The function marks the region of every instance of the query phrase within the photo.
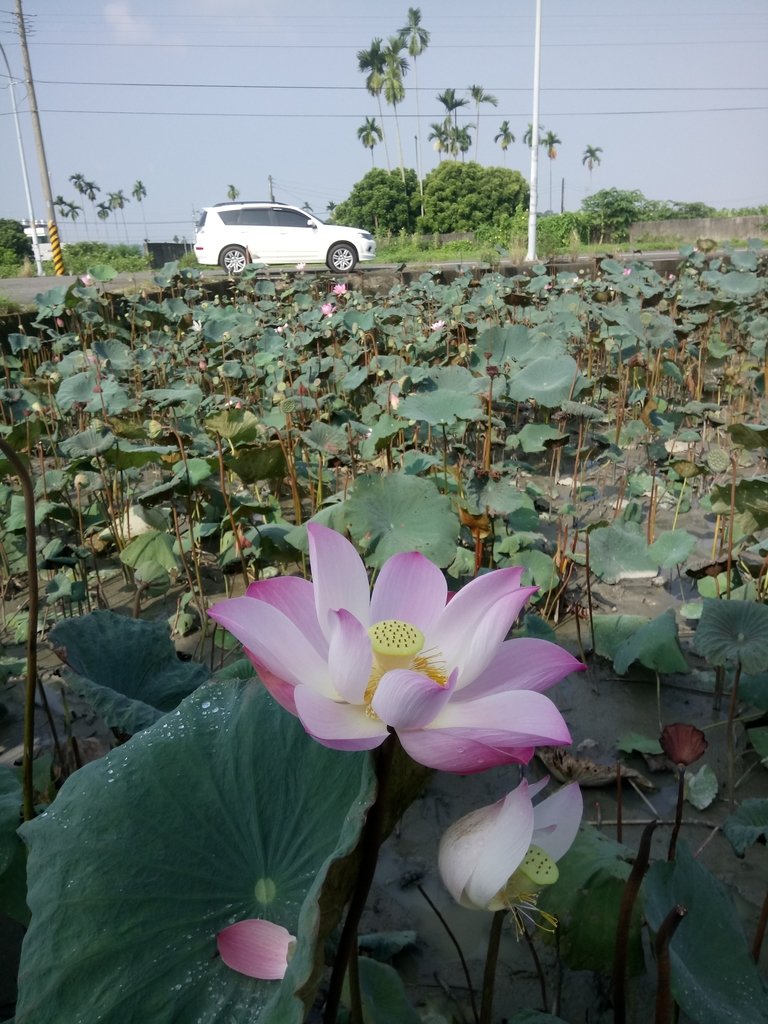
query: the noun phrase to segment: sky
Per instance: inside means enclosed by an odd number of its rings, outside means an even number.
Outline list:
[[[406,24],[409,0],[63,0],[23,0],[31,62],[53,194],[86,206],[78,221],[59,219],[63,242],[192,239],[199,209],[227,199],[228,186],[235,185],[243,199],[269,199],[308,206],[322,218],[329,202],[340,203],[371,166],[371,154],[356,137],[365,117],[380,119],[377,102],[366,90],[356,57],[377,36],[385,41]],[[560,137],[556,160],[540,159],[539,210],[578,210],[585,197],[601,188],[638,189],[649,199],[706,203],[719,209],[768,204],[768,2],[755,0],[542,0],[540,124]],[[430,124],[446,116],[436,95],[449,87],[465,98],[474,84],[496,97],[499,105],[481,104],[476,158],[484,165],[506,166],[530,177],[530,149],[521,141],[532,116],[535,0],[424,0],[416,5],[431,42],[405,76],[406,97],[397,110],[405,165],[428,173],[440,159],[427,138]],[[0,12],[0,40],[11,68],[35,216],[46,217],[14,13],[15,0],[7,0]],[[7,72],[0,57],[0,218],[25,219],[27,210]],[[106,193],[122,191],[131,202],[102,223],[68,179],[79,172]],[[389,106],[382,118],[393,168],[397,166],[396,125]],[[504,154],[493,139],[506,119],[517,140]],[[600,162],[590,174],[582,162],[586,146],[601,147]],[[140,205],[130,195],[138,178],[148,193]],[[472,102],[458,112],[465,123],[476,120]],[[377,167],[387,166],[383,144],[373,151]]]

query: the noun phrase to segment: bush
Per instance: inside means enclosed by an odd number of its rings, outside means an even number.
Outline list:
[[[31,239],[26,235],[20,222],[9,219],[0,219],[0,252],[6,251],[14,256],[17,265],[21,265],[25,259],[33,259],[33,252]]]
[[[122,244],[114,245],[98,242],[81,242],[63,246],[62,250],[66,274],[73,275],[83,274],[96,265],[105,264],[120,272],[135,272],[150,269],[149,260],[139,247]],[[44,264],[45,273],[53,273],[52,264]]]

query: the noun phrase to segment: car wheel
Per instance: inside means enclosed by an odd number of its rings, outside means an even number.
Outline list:
[[[352,245],[345,243],[340,243],[331,247],[328,252],[327,259],[327,266],[332,270],[343,272],[348,272],[353,270],[358,260],[358,253]]]
[[[240,274],[248,263],[248,256],[246,250],[239,246],[228,246],[220,253],[219,262],[222,268],[229,274]]]

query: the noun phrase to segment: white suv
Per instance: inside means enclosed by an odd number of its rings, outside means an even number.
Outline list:
[[[289,205],[270,202],[245,202],[237,201],[217,204],[203,209],[196,227],[195,252],[198,262],[204,265],[219,265],[230,274],[240,273],[249,262],[270,264],[325,262],[332,271],[350,272],[358,262],[374,259],[377,245],[371,234],[358,228],[325,224],[306,211]]]

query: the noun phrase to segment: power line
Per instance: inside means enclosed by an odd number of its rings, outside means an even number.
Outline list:
[[[157,88],[251,90],[334,91],[362,91],[366,86],[359,84],[354,86],[275,84],[260,84],[152,82],[124,82],[55,80],[37,79],[38,84],[95,87]],[[715,92],[738,91],[768,91],[768,86],[716,86],[678,86],[630,87],[615,86],[605,87],[583,87],[575,86],[542,88],[541,92],[592,92],[603,93],[630,92],[634,93],[657,92]],[[531,92],[530,87],[515,87],[489,86],[496,92]],[[433,86],[409,87],[408,92],[433,92],[439,87]]]
[[[205,43],[103,42],[65,41],[57,40],[49,43],[38,41],[35,46],[62,47],[68,48],[76,47],[121,48],[212,49],[276,49],[341,50],[356,51],[360,49],[359,44],[347,44],[335,43],[321,44],[288,42],[244,43],[234,43],[230,41],[219,43],[209,41]],[[746,45],[766,45],[768,39],[753,38],[748,39],[672,40],[623,41],[548,43],[542,49],[579,48],[616,48],[701,46]],[[530,50],[529,43],[499,43],[491,44],[471,43],[473,50],[511,49]],[[466,50],[467,40],[453,44],[430,44],[430,50]]]

